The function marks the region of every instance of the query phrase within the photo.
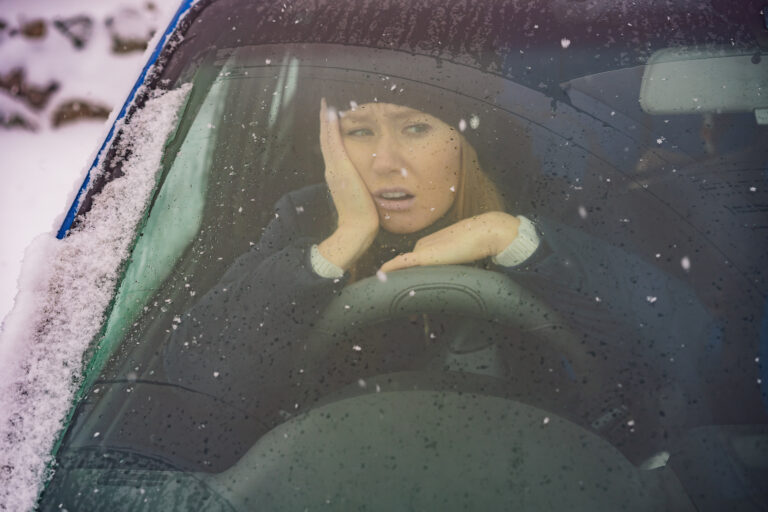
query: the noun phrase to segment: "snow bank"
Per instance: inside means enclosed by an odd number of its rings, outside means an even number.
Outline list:
[[[165,140],[175,125],[178,111],[190,87],[185,87],[153,97],[124,127],[126,145],[131,146],[132,155],[123,168],[125,175],[109,183],[98,196],[84,222],[63,240],[56,240],[52,234],[40,236],[27,251],[15,307],[7,318],[0,339],[0,510],[22,511],[32,509],[43,481],[51,450],[81,379],[84,351],[98,333],[117,283],[120,264],[128,255],[136,228],[154,186]]]

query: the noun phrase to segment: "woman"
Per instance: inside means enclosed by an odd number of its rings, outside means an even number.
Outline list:
[[[505,213],[498,190],[481,169],[474,148],[460,132],[434,115],[400,104],[369,102],[338,114],[322,100],[320,112],[320,144],[324,161],[326,184],[307,187],[284,195],[276,205],[275,217],[252,250],[241,256],[171,333],[164,360],[169,383],[211,395],[243,411],[244,417],[221,425],[218,432],[241,431],[226,461],[234,462],[260,435],[320,398],[360,379],[384,373],[422,369],[439,355],[435,347],[403,342],[387,351],[331,354],[321,362],[307,356],[311,330],[331,299],[352,281],[413,266],[486,263],[534,292],[568,321],[580,340],[577,348],[605,369],[572,368],[567,356],[522,339],[528,357],[512,373],[519,389],[530,391],[527,400],[547,406],[606,435],[630,457],[640,461],[660,443],[657,403],[645,391],[651,381],[657,396],[680,378],[659,379],[655,367],[643,361],[652,358],[636,350],[649,339],[666,355],[684,333],[659,320],[645,299],[648,295],[679,304],[679,318],[703,318],[697,306],[679,285],[637,258],[568,227],[540,218],[536,229],[527,218]],[[574,401],[580,389],[600,389],[600,395]],[[653,417],[654,427],[636,432],[632,425]],[[553,385],[542,374],[554,372],[562,385]],[[649,403],[628,392],[642,390]],[[548,364],[537,355],[547,350]]]
[[[344,271],[351,269],[370,248],[380,229],[392,234],[414,234],[430,228],[444,218],[451,224],[418,239],[412,250],[381,263],[384,272],[415,266],[468,263],[491,257],[506,267],[522,263],[538,246],[538,238],[530,221],[504,213],[499,193],[480,168],[475,151],[455,129],[435,117],[415,109],[392,104],[368,103],[343,113],[340,120],[335,110],[327,108],[323,98],[320,115],[320,140],[325,163],[325,174],[338,217],[336,231],[313,249],[313,267],[323,277],[342,277]]]
[[[481,170],[474,149],[454,127],[423,111],[399,105],[369,102],[339,114],[322,101],[320,112],[320,145],[324,161],[326,184],[306,187],[284,195],[275,207],[275,215],[256,245],[234,262],[220,281],[187,313],[171,333],[163,359],[169,382],[214,396],[245,411],[252,425],[244,429],[253,437],[241,444],[245,450],[259,435],[321,397],[360,378],[382,373],[420,369],[437,356],[439,347],[401,346],[381,357],[363,352],[365,372],[361,374],[330,354],[325,362],[306,359],[306,345],[314,324],[332,298],[352,281],[413,266],[472,263],[490,258],[489,264],[512,270],[532,255],[539,244],[534,226],[526,219],[505,213],[496,187]]]

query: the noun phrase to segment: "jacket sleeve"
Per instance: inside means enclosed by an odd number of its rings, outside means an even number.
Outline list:
[[[296,392],[285,392],[298,385],[302,369],[302,355],[313,324],[333,297],[345,284],[345,278],[335,279],[322,278],[313,271],[310,262],[310,248],[317,240],[302,223],[290,196],[285,196],[277,204],[274,218],[256,246],[236,260],[221,279],[182,319],[170,336],[163,356],[166,373],[170,383],[211,395],[259,417],[261,410],[274,410],[291,405],[284,402],[296,399]]]

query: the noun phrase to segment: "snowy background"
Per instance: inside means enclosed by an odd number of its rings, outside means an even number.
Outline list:
[[[13,306],[24,252],[35,237],[56,232],[94,156],[109,128],[108,121],[111,112],[121,107],[148,57],[147,47],[155,33],[164,31],[180,0],[0,0],[0,179],[0,212],[3,220],[0,224],[0,319],[4,319]]]
[[[108,184],[81,228],[61,242],[54,236],[111,124],[178,5],[178,0],[37,0],[32,4],[16,0],[0,0],[0,201],[4,222],[0,223],[0,364],[0,511],[32,510],[50,458],[50,451],[79,383],[83,350],[96,334],[116,282],[119,262],[126,257],[133,231],[152,189],[165,137],[175,124],[175,116],[187,90],[181,90],[152,98],[126,129],[133,144],[142,144],[141,158],[133,158],[124,176]]]

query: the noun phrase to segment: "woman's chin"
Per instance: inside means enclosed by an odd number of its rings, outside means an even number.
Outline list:
[[[428,213],[422,209],[415,208],[415,209],[403,211],[379,210],[379,215],[380,227],[386,231],[395,234],[406,234],[415,233],[424,229],[430,226],[440,219],[446,212],[430,210]]]
[[[412,219],[398,219],[396,215],[390,215],[386,215],[380,218],[380,225],[382,229],[393,234],[408,234],[417,232],[429,226],[432,222],[416,222]]]
[[[406,235],[409,233],[414,233],[427,226],[420,226],[416,223],[410,222],[406,219],[391,218],[395,216],[386,215],[378,219],[383,230],[398,235]]]

